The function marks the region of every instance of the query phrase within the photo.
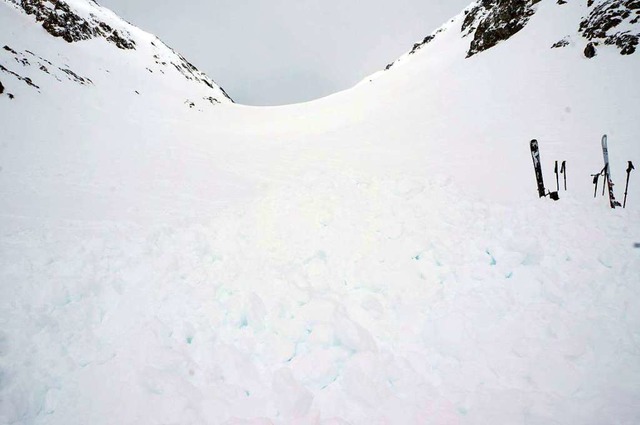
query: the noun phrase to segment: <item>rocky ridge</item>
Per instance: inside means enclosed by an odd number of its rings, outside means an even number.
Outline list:
[[[82,17],[65,2],[60,0],[21,0],[20,6],[26,13],[35,17],[36,21],[42,24],[43,28],[53,36],[62,38],[69,43],[101,37],[121,49],[134,49],[136,44],[130,34],[122,29],[119,31],[100,19],[94,13],[89,13],[88,17]]]
[[[589,14],[580,21],[578,34],[588,41],[585,51],[585,56],[592,58],[595,54],[595,47],[601,44],[617,46],[623,56],[634,53],[639,42],[640,34],[640,0],[587,0]],[[536,11],[536,5],[542,0],[480,0],[465,11],[465,17],[461,30],[464,37],[473,37],[466,57],[469,57],[486,50],[509,38],[524,28]],[[564,47],[570,44],[567,39],[561,39],[551,47],[556,48]],[[557,5],[561,6],[568,3],[563,0],[556,0]]]
[[[640,39],[640,0],[602,0],[598,1],[588,0],[590,14],[581,21],[579,31],[582,36],[589,41],[585,52],[585,56],[594,56],[596,47],[600,44],[617,46],[623,56],[635,53]],[[592,54],[587,54],[588,50]]]
[[[535,14],[541,0],[477,0],[463,11],[464,17],[460,28],[461,36],[470,40],[465,58],[470,58],[491,48],[509,39],[524,28]],[[589,13],[576,23],[576,30],[585,46],[584,55],[588,58],[595,57],[598,45],[608,45],[617,47],[622,55],[634,54],[640,41],[640,0],[586,0]],[[408,55],[412,55],[435,39],[442,31],[450,29],[444,26],[414,45]],[[551,45],[552,48],[561,48],[572,44],[568,36]],[[567,0],[553,0],[559,8],[567,4]],[[384,70],[389,70],[395,63],[390,63]]]
[[[102,39],[125,52],[137,51],[142,55],[150,55],[146,69],[150,73],[167,74],[176,71],[185,79],[203,85],[206,92],[203,98],[208,103],[234,102],[224,90],[187,60],[156,37],[144,33],[145,37],[140,37],[141,31],[100,6],[93,0],[3,0],[8,4],[23,13],[34,18],[51,36],[60,38],[71,44],[84,42],[95,39]],[[89,85],[93,84],[90,78],[80,76],[66,64],[55,64],[48,60],[28,50],[20,51],[6,44],[4,49],[0,51],[0,58],[10,56],[4,61],[0,71],[25,83],[35,89],[40,90],[40,86],[32,81],[43,77],[47,74],[59,81],[66,79],[82,85]],[[35,76],[32,72],[28,77],[14,66],[24,67],[32,67],[39,71]]]
[[[540,0],[515,1],[511,0],[481,0],[469,9],[465,10],[466,17],[463,22],[461,30],[463,37],[473,37],[467,54],[467,58],[493,47],[502,41],[506,40],[524,28],[536,11],[534,7]]]

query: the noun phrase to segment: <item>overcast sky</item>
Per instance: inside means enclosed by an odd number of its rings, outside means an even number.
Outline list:
[[[360,2],[345,0],[196,0],[170,1],[145,0],[98,0],[99,3],[113,10],[136,26],[153,33],[182,54],[197,67],[217,82],[239,103],[255,105],[278,105],[315,99],[350,87],[368,75],[378,71],[407,51],[419,40],[461,11],[472,0],[371,0]]]

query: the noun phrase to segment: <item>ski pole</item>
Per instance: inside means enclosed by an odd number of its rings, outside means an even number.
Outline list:
[[[558,165],[558,161],[556,160],[555,162],[554,171],[556,178],[557,191],[559,191],[559,182]]]
[[[594,198],[598,197],[597,196],[597,193],[599,177],[603,174],[606,167],[598,173],[590,175],[593,177],[593,184],[595,185],[594,192]]]
[[[603,184],[602,196],[606,195],[605,194],[606,183],[607,183],[609,179],[607,178],[608,176],[608,167],[606,164],[603,170],[603,174],[605,181]]]
[[[635,169],[632,162],[628,160],[628,167],[626,171],[627,172],[627,176],[625,190],[623,204],[623,208],[626,208],[626,202],[628,190],[629,180],[630,175],[631,171]]]
[[[594,198],[598,197],[597,196],[598,182],[600,174],[600,173],[591,175],[593,178],[593,184],[595,185],[594,194]]]
[[[564,188],[565,192],[567,190],[566,177],[566,161],[563,160],[562,163],[560,172],[563,174],[564,184]]]

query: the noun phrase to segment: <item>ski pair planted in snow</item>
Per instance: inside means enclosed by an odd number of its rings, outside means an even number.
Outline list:
[[[594,198],[597,194],[599,176],[604,176],[603,189],[603,196],[605,191],[605,186],[608,187],[610,205],[612,209],[618,206],[626,207],[626,203],[628,191],[629,180],[631,171],[635,169],[632,162],[628,160],[628,166],[626,172],[627,173],[625,190],[623,204],[621,205],[615,198],[613,190],[614,184],[612,180],[610,169],[608,150],[607,135],[605,134],[602,138],[602,147],[604,162],[604,168],[599,173],[592,175],[595,187],[594,192]]]
[[[601,144],[603,153],[604,167],[599,173],[592,175],[595,187],[594,198],[597,194],[599,176],[604,176],[605,181],[603,184],[603,196],[605,191],[605,184],[608,188],[610,205],[613,208],[620,206],[626,208],[626,203],[628,191],[629,179],[631,171],[635,169],[632,162],[628,161],[626,184],[623,204],[620,204],[615,198],[613,189],[614,185],[611,176],[608,151],[607,136],[603,135]],[[559,170],[558,161],[555,161],[554,171],[556,178],[557,191],[553,192],[546,190],[544,185],[538,141],[534,138],[530,143],[531,153],[536,177],[538,192],[540,197],[544,197],[548,196],[555,201],[559,199],[558,192],[560,188],[559,181],[559,173],[563,174],[564,182],[564,188],[566,191],[566,161],[563,160]]]

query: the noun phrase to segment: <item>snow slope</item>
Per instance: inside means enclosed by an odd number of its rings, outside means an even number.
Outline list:
[[[31,51],[52,61],[65,53],[74,72],[93,81],[90,86],[41,77],[39,91],[0,72],[0,80],[16,98],[0,95],[0,423],[17,424],[414,424],[634,424],[640,422],[640,311],[638,278],[640,270],[640,180],[632,173],[626,209],[611,210],[603,197],[594,198],[590,174],[602,169],[601,134],[608,133],[616,195],[621,198],[627,160],[639,163],[640,54],[622,55],[618,47],[600,42],[595,56],[588,60],[579,23],[599,5],[541,0],[521,29],[489,49],[468,56],[472,34],[463,38],[462,25],[474,6],[506,2],[478,2],[445,25],[435,38],[352,89],[313,102],[272,108],[200,103],[200,87],[176,74],[168,80],[141,78],[147,55],[132,56],[100,38],[70,43],[52,37],[9,4],[0,4],[0,29],[16,52]],[[539,139],[547,186],[553,189],[553,160],[567,160],[569,191],[560,191],[560,202],[538,198],[528,145],[531,138]],[[3,66],[20,69],[14,59],[1,56]],[[570,41],[564,48],[550,48],[562,38]]]

